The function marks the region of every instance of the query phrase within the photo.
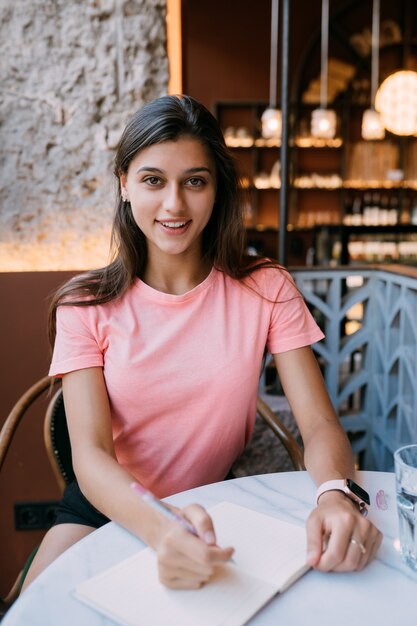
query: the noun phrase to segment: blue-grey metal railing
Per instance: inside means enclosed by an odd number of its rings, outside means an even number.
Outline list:
[[[325,339],[313,347],[322,367],[327,387],[344,428],[349,434],[354,452],[358,454],[362,468],[386,471],[393,470],[393,451],[401,445],[417,441],[417,272],[410,269],[408,274],[382,267],[365,268],[343,267],[324,269],[291,269],[292,274],[307,303],[326,335]]]

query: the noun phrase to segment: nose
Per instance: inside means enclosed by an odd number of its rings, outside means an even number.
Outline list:
[[[167,212],[175,214],[180,214],[184,207],[184,200],[183,196],[182,187],[178,182],[172,182],[166,186],[165,191],[163,203],[163,207]]]

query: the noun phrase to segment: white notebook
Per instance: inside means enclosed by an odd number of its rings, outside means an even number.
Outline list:
[[[212,579],[200,590],[170,590],[158,581],[156,558],[154,551],[148,547],[92,578],[78,585],[75,591],[75,597],[122,625],[133,626],[239,626],[245,623],[276,594],[283,591],[310,568],[305,564],[306,552],[305,527],[280,520],[232,503],[223,502],[209,509],[215,526],[218,546],[234,546],[233,563],[220,567]]]

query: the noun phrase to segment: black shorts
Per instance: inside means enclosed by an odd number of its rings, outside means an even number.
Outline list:
[[[57,508],[55,522],[54,520],[53,525],[68,523],[80,524],[97,528],[102,526],[110,521],[107,517],[97,510],[84,496],[80,489],[77,481],[75,480],[65,489],[63,497]],[[225,480],[234,479],[231,470],[225,478]]]
[[[63,497],[57,508],[56,517],[53,525],[68,523],[72,523],[90,526],[94,528],[99,528],[111,520],[101,513],[85,498],[78,485],[77,481],[73,481],[70,485],[66,487]]]

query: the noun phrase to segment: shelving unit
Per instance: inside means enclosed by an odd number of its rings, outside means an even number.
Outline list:
[[[395,137],[379,142],[362,142],[358,129],[358,120],[364,107],[352,106],[344,102],[338,118],[344,120],[342,133],[332,140],[319,140],[309,136],[308,126],[312,105],[293,106],[291,143],[290,192],[288,210],[288,264],[378,262],[403,262],[417,265],[417,140]],[[279,141],[262,139],[260,119],[267,102],[240,102],[227,101],[216,103],[214,112],[225,134],[226,142],[235,154],[243,184],[248,193],[245,219],[249,245],[261,253],[276,256],[278,243],[279,215]]]

